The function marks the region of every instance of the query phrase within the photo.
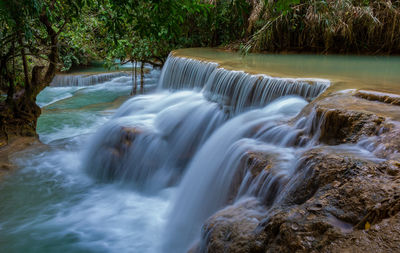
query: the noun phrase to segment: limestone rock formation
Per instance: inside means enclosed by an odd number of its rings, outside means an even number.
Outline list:
[[[251,199],[242,201],[232,206],[229,206],[218,212],[208,220],[203,227],[203,243],[197,246],[197,251],[214,253],[219,252],[230,252],[234,253],[245,252],[262,252],[263,248],[263,241],[258,239],[260,239],[255,231],[265,214],[266,210],[257,199]]]
[[[328,148],[324,150],[318,149],[307,152],[301,165],[298,169],[297,173],[290,185],[281,202],[276,204],[269,212],[269,214],[258,227],[264,231],[260,233],[267,239],[264,244],[266,252],[290,252],[297,251],[310,252],[314,251],[319,252],[323,251],[328,252],[327,248],[333,241],[346,238],[361,230],[367,229],[372,225],[378,224],[384,220],[397,214],[400,210],[400,178],[393,175],[391,165],[386,161],[374,161],[343,153],[333,152]]]
[[[262,200],[251,199],[237,203],[217,212],[204,223],[202,234],[202,240],[191,252],[233,252],[237,253],[276,252],[376,252],[399,251],[400,243],[400,145],[400,109],[397,102],[397,96],[366,91],[352,91],[347,93],[340,93],[328,96],[312,103],[305,110],[314,122],[314,129],[309,134],[316,138],[320,145],[307,150],[302,155],[289,182],[285,182],[286,187],[278,193],[273,204],[267,203]],[[254,154],[250,152],[247,161],[253,164],[254,175],[268,168],[272,158],[265,154]],[[366,153],[359,150],[361,146],[370,151]]]

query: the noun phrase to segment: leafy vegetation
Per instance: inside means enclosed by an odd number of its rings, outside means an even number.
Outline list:
[[[0,120],[1,124],[0,138],[5,138],[9,135],[34,135],[36,123],[40,110],[35,103],[36,95],[49,83],[57,71],[67,71],[75,66],[90,64],[93,59],[104,61],[110,67],[117,62],[134,62],[134,75],[136,80],[137,68],[143,73],[143,63],[149,63],[159,67],[164,63],[170,51],[177,48],[188,47],[222,46],[227,48],[240,49],[244,52],[265,51],[292,51],[354,53],[400,53],[400,1],[380,0],[244,0],[9,0],[0,2]],[[136,93],[136,82],[132,93]]]
[[[97,16],[101,33],[102,42],[104,50],[100,52],[107,65],[110,66],[115,63],[115,59],[119,59],[121,63],[130,62],[134,63],[134,77],[135,79],[132,94],[136,94],[136,63],[140,62],[141,77],[143,77],[143,63],[149,63],[156,66],[162,66],[170,51],[176,48],[193,45],[191,33],[192,21],[192,17],[199,16],[207,16],[208,9],[208,5],[198,0],[165,0],[161,1],[155,0],[104,0]],[[143,79],[141,79],[141,89],[143,89]]]
[[[0,87],[1,93],[5,98],[0,105],[0,119],[1,125],[0,138],[7,138],[11,135],[35,135],[36,121],[40,113],[40,109],[35,102],[37,94],[50,83],[58,68],[60,52],[71,52],[71,48],[67,38],[61,34],[76,22],[86,0],[48,0],[44,1],[34,0],[0,1],[0,42],[1,46],[0,57]]]

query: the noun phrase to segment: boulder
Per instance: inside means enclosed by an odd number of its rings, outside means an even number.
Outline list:
[[[275,204],[258,228],[262,230],[260,237],[266,238],[265,244],[265,252],[331,252],[327,249],[335,240],[344,240],[358,231],[368,229],[372,225],[379,224],[383,221],[397,215],[400,210],[400,178],[393,175],[393,168],[388,161],[373,161],[352,155],[335,152],[328,148],[327,150],[315,149],[304,154],[303,160],[291,182],[287,183],[290,187],[284,192],[281,201]],[[400,237],[400,231],[394,232]]]
[[[263,241],[258,239],[258,235],[255,230],[263,217],[264,217],[266,211],[264,207],[257,199],[252,198],[236,203],[235,205],[229,206],[218,212],[207,220],[202,229],[202,243],[199,244],[195,252],[207,252],[211,253],[224,252],[238,253],[245,252],[263,252]]]

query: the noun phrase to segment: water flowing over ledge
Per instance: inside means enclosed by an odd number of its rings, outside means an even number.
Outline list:
[[[186,58],[174,57],[171,53],[161,73],[158,86],[158,93],[132,98],[122,105],[115,114],[112,120],[100,129],[85,157],[87,168],[91,174],[103,180],[115,180],[134,183],[136,187],[146,191],[155,191],[179,182],[193,156],[194,156],[213,132],[231,118],[240,113],[251,109],[260,108],[280,98],[287,96],[296,96],[296,99],[312,101],[330,85],[328,80],[274,78],[264,75],[253,75],[240,71],[232,71],[218,68],[218,64],[204,62]],[[301,102],[301,108],[306,104]]]
[[[71,75],[65,74],[59,74],[54,77],[50,85],[51,86],[86,86],[93,85],[106,82],[111,80],[117,77],[127,76],[128,77],[131,75],[125,72],[115,72],[113,73],[90,74],[84,74],[80,75],[72,74]]]
[[[242,112],[247,108],[253,108],[263,106],[280,97],[291,95],[300,96],[309,101],[313,100],[328,88],[330,84],[329,80],[320,79],[290,78],[280,78],[261,75],[250,74],[243,71],[228,70],[220,67],[217,63],[211,62],[206,62],[198,60],[175,56],[170,54],[163,69],[159,83],[159,88],[172,90],[193,89],[202,90],[206,98],[219,104],[226,110],[232,113]]]

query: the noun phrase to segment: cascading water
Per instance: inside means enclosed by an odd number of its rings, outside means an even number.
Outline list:
[[[91,75],[70,75],[60,74],[55,76],[52,81],[50,85],[55,87],[60,86],[85,86],[97,84],[106,82],[116,78],[116,77],[120,77],[124,76],[127,77],[131,76],[127,73],[123,72],[116,72],[114,73],[90,74]]]
[[[160,189],[178,182],[188,163],[207,138],[226,120],[247,108],[258,107],[268,104],[276,98],[294,94],[311,100],[328,87],[329,81],[321,81],[311,85],[306,81],[273,78],[265,76],[252,75],[241,72],[218,69],[216,63],[205,63],[195,60],[170,56],[161,74],[159,85],[160,92],[153,95],[140,96],[127,101],[116,113],[112,120],[101,129],[93,139],[91,146],[88,150],[85,163],[89,173],[103,180],[115,179],[129,182],[140,188]],[[167,92],[162,89],[197,89],[203,87],[203,91]],[[226,99],[233,101],[232,110],[226,110]],[[260,92],[261,96],[255,95],[254,92]],[[227,99],[217,98],[222,96]]]
[[[278,98],[283,96],[292,95],[300,96],[309,101],[313,100],[329,86],[329,81],[321,79],[301,79],[279,78],[272,77],[265,75],[254,75],[246,73],[242,71],[235,71],[219,68],[217,63],[213,63],[179,57],[175,57],[171,55],[166,62],[162,72],[159,84],[159,88],[172,90],[183,89],[202,89],[206,98],[221,105],[232,114],[236,114],[250,108],[261,107]]]
[[[217,105],[206,101],[201,94],[192,92],[178,92],[173,94],[167,93],[161,93],[152,95],[140,96],[128,101],[117,111],[112,120],[101,128],[94,137],[90,148],[85,156],[86,166],[90,173],[101,179],[119,179],[138,187],[150,190],[160,189],[177,182],[191,157],[214,130],[224,122],[226,117],[219,109]]]
[[[165,232],[162,248],[163,252],[184,252],[200,232],[200,226],[208,216],[234,199],[244,196],[255,196],[270,203],[290,176],[294,161],[298,158],[299,147],[294,147],[301,132],[300,123],[292,126],[287,122],[302,110],[306,104],[324,91],[330,85],[328,80],[272,78],[264,75],[253,75],[240,71],[231,71],[219,68],[217,63],[207,63],[196,60],[176,57],[171,55],[163,68],[156,93],[133,98],[124,103],[109,122],[102,127],[93,137],[85,157],[84,167],[89,173],[102,181],[107,180],[119,181],[132,186],[134,190],[153,194],[166,187],[179,185]],[[274,158],[275,164],[268,173],[261,172],[258,176],[251,176],[244,162],[247,151],[270,153]],[[231,196],[232,186],[239,180],[235,196]],[[266,105],[265,109],[257,109]]]
[[[20,154],[15,154],[15,163],[22,169],[2,179],[0,186],[0,246],[0,252],[154,252],[154,242],[161,240],[159,233],[164,223],[164,214],[173,190],[166,189],[153,196],[145,196],[139,193],[124,189],[116,185],[97,184],[82,169],[82,155],[90,134],[111,118],[116,109],[129,96],[131,89],[131,79],[123,76],[98,84],[76,87],[66,83],[64,87],[48,87],[41,92],[37,98],[37,102],[42,108],[42,114],[38,122],[37,130],[41,140],[45,145],[36,145]],[[160,71],[155,69],[145,74],[145,89],[156,86]]]
[[[185,252],[198,237],[205,219],[224,206],[245,197],[255,197],[267,205],[271,204],[290,178],[295,168],[294,163],[304,148],[314,140],[301,136],[314,121],[301,117],[295,124],[290,120],[329,86],[329,81],[309,79],[285,79],[222,69],[218,64],[177,57],[170,55],[160,75],[157,90],[148,94],[136,96],[128,100],[115,112],[112,105],[131,90],[130,77],[120,76],[93,86],[71,87],[48,87],[37,99],[45,111],[38,124],[42,140],[52,148],[44,154],[34,155],[23,174],[24,178],[31,178],[42,185],[49,185],[45,191],[58,193],[46,203],[49,211],[33,206],[29,211],[35,219],[31,220],[19,212],[14,219],[0,223],[0,229],[7,232],[2,242],[17,240],[14,235],[24,236],[32,230],[32,241],[43,243],[44,248],[36,247],[33,251],[53,250],[58,246],[66,251],[137,252]],[[259,153],[268,154],[273,162],[267,171],[255,171],[251,155]],[[24,251],[30,244],[15,243],[14,251]],[[153,71],[145,78],[145,84],[157,78],[159,74]],[[27,188],[35,196],[41,196],[33,184]],[[12,191],[12,181],[1,191]],[[91,137],[87,135],[108,119]],[[62,85],[73,86],[80,82],[71,81]],[[48,179],[39,177],[45,172],[51,175]],[[85,172],[97,180],[85,177],[81,172]],[[104,180],[118,182],[114,184],[104,184]],[[61,169],[52,172],[53,167]]]
[[[218,59],[220,63],[177,57],[171,54],[161,71],[154,69],[145,73],[145,93],[128,99],[132,86],[132,76],[113,73],[96,77],[56,77],[53,84],[38,95],[37,102],[42,109],[37,128],[43,145],[36,145],[16,156],[16,164],[24,168],[6,177],[0,185],[0,252],[134,252],[141,253],[230,252],[239,245],[239,252],[279,251],[268,240],[276,234],[275,226],[284,219],[285,232],[273,239],[288,245],[298,235],[307,237],[298,245],[315,246],[311,241],[320,242],[315,236],[328,236],[319,232],[331,224],[333,229],[351,230],[364,225],[356,219],[364,219],[367,209],[364,203],[382,203],[372,201],[396,192],[398,188],[380,189],[381,185],[396,179],[398,167],[398,149],[397,137],[400,127],[393,119],[399,116],[398,97],[383,93],[347,90],[345,77],[355,80],[373,79],[370,88],[379,83],[386,88],[385,78],[398,81],[397,68],[388,76],[387,70],[396,65],[388,61],[376,77],[375,64],[367,68],[357,64],[358,77],[353,79],[349,74],[354,69],[341,63],[348,61],[336,57],[322,68],[308,57],[299,56],[309,68],[303,71],[303,61],[286,65],[299,57],[261,56],[262,62],[251,56],[240,63],[246,70],[280,72],[281,68],[297,77],[306,73],[338,81],[328,94],[310,103],[330,86],[328,80],[279,78],[226,69],[239,65],[230,56]],[[303,215],[292,223],[293,213],[305,213],[315,222],[302,226]],[[366,188],[355,202],[350,195],[358,194],[365,181],[377,188]],[[345,211],[339,205],[351,202],[358,204]],[[352,230],[368,236],[368,231]],[[314,225],[318,226],[316,233],[311,236]],[[395,115],[388,121],[386,115]],[[313,217],[322,209],[317,219]],[[326,204],[321,204],[321,195]]]
[[[286,176],[290,173],[292,163],[296,156],[296,149],[289,145],[294,142],[298,134],[297,130],[290,127],[276,127],[284,120],[294,116],[308,103],[302,99],[295,97],[289,97],[272,103],[263,109],[252,110],[236,117],[226,123],[213,134],[196,155],[191,163],[185,176],[179,188],[167,227],[165,250],[174,249],[168,252],[184,252],[196,236],[200,234],[200,228],[205,219],[214,212],[228,203],[234,182],[239,173],[244,174],[250,172],[244,171],[244,158],[248,151],[259,151],[268,152],[276,162],[275,167],[270,170],[269,175],[274,174],[272,180]],[[237,198],[248,193],[263,198],[268,198],[271,188],[265,177],[259,184],[243,181],[238,188]],[[279,138],[282,134],[285,138]],[[251,181],[256,182],[258,178]]]

